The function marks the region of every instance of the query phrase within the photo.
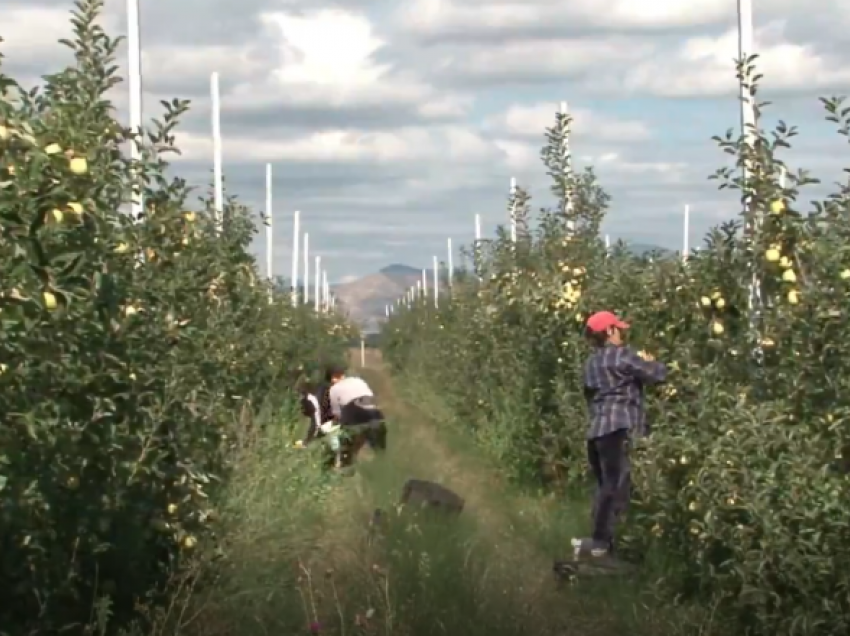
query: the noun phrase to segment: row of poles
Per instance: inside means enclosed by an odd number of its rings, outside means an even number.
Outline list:
[[[139,0],[127,0],[127,11],[128,79],[130,110],[130,129],[139,134],[142,129],[142,96],[143,92],[141,54],[141,40]],[[219,73],[213,72],[210,79],[212,121],[214,201],[214,210],[216,226],[219,232],[223,231],[224,196]],[[300,234],[301,211],[295,211],[293,217],[293,244],[291,278],[291,297],[293,306],[310,303],[309,233]],[[266,275],[270,283],[274,282],[273,178],[272,165],[266,164],[265,222],[266,228]],[[322,258],[318,254],[315,259],[313,304],[316,312],[329,312],[335,308],[336,297],[331,293],[326,270],[322,268]],[[132,219],[139,219],[143,210],[143,196],[140,187],[135,184],[131,205]],[[136,162],[141,161],[141,149],[139,143],[130,143],[131,158]],[[303,237],[303,286],[301,281],[299,269]]]
[[[567,219],[567,229],[570,233],[576,229],[571,217],[573,206],[573,194],[570,188],[572,180],[572,166],[569,142],[570,137],[569,114],[567,102],[561,102],[560,111],[563,128],[561,132],[562,145],[561,149],[566,189],[562,205],[562,209]],[[393,303],[385,306],[385,317],[388,318],[394,313],[397,306],[409,307],[419,298],[427,299],[429,294],[427,269],[421,269],[421,279],[406,290],[405,294]],[[511,178],[509,191],[510,201],[510,236],[512,243],[516,244],[518,236],[517,229],[517,217],[515,207],[517,191],[517,178]],[[690,205],[684,205],[684,214],[682,258],[686,262],[690,251]],[[438,256],[433,256],[433,301],[435,309],[439,307],[440,289],[440,266]],[[447,238],[447,284],[450,291],[453,284],[454,276],[452,238]],[[482,239],[481,220],[480,214],[475,214],[474,227],[475,236],[474,245],[474,252],[477,256]],[[611,238],[607,233],[604,237],[606,250],[611,250]]]
[[[293,217],[291,278],[292,282],[291,290],[293,306],[297,306],[302,300],[305,305],[310,303],[310,234],[305,232],[302,236],[300,224],[301,218],[301,211],[295,211]],[[266,232],[266,274],[269,280],[274,280],[274,234],[273,211],[273,169],[271,164],[266,164]],[[317,254],[314,258],[313,304],[316,312],[329,312],[335,308],[336,297],[331,293],[327,276],[327,271],[322,269],[322,258]],[[299,263],[303,257],[303,294],[299,294],[299,281],[302,274],[299,270]],[[303,244],[303,254],[301,249]]]
[[[139,0],[127,0],[128,30],[128,82],[130,94],[130,129],[139,133],[142,128],[142,91],[141,42],[139,16]],[[219,78],[218,73],[211,73],[214,196],[214,205],[217,227],[223,230],[223,174]],[[738,57],[742,60],[748,59],[754,51],[754,37],[752,0],[737,0],[738,18]],[[316,311],[330,311],[334,306],[335,300],[330,293],[326,270],[321,269],[321,256],[315,256],[314,304]],[[755,108],[749,93],[749,88],[742,80],[740,90],[741,125],[745,143],[751,147],[754,142],[756,119]],[[273,250],[272,169],[270,163],[266,168],[266,249],[267,253],[266,274],[271,282],[273,274]],[[293,245],[291,290],[293,305],[299,304],[299,274],[300,212],[296,211],[293,220]],[[565,183],[570,184],[572,177],[571,155],[569,145],[569,122],[567,104],[563,101],[560,108],[566,130],[562,136],[562,148]],[[749,307],[752,320],[757,320],[761,299],[761,284],[757,274],[754,270],[750,284]],[[422,269],[422,278],[396,304],[404,302],[408,305],[419,295],[427,296],[427,270]],[[511,240],[515,243],[517,239],[517,222],[514,206],[516,190],[516,179],[512,177],[510,191],[511,200],[510,229]],[[304,234],[304,302],[309,301],[309,234]],[[689,255],[690,209],[686,204],[684,215],[684,235],[682,257],[686,261]],[[747,217],[751,219],[750,233],[755,234],[761,226],[761,213],[750,209],[751,203],[746,201]],[[139,218],[143,207],[142,194],[137,186],[131,206],[133,218]],[[434,291],[434,305],[439,305],[439,262],[435,255],[433,261]],[[568,189],[562,202],[565,214],[569,219],[574,199]],[[448,241],[448,286],[452,286],[453,274],[451,237]],[[476,250],[481,240],[480,215],[475,214],[475,244]],[[131,143],[131,158],[137,161],[141,158],[139,144]],[[746,185],[750,177],[751,168],[745,164],[743,177]],[[386,317],[392,313],[394,305],[386,305]],[[784,172],[780,178],[780,187],[784,187]],[[610,238],[605,236],[606,247],[610,247]],[[570,220],[568,229],[574,229]]]
[[[737,0],[738,26],[738,60],[746,61],[755,53],[752,0]],[[573,199],[569,186],[572,181],[572,167],[569,140],[570,135],[567,103],[561,102],[563,128],[561,132],[562,146],[562,162],[567,189],[562,204],[569,232],[575,229],[571,218]],[[757,121],[755,107],[749,87],[742,76],[740,84],[740,109],[741,127],[744,143],[750,148],[754,146]],[[422,269],[422,278],[394,303],[386,306],[385,314],[388,319],[398,306],[410,307],[417,297],[428,298],[427,270]],[[759,315],[761,308],[761,282],[757,271],[754,267],[749,287],[749,312],[752,330],[757,336]],[[752,203],[745,197],[745,218],[750,219],[748,230],[752,240],[761,227],[764,211],[752,209]],[[690,241],[690,205],[684,205],[683,241],[681,256],[686,263],[691,252]],[[517,242],[517,225],[514,207],[516,191],[516,179],[512,178],[510,188],[511,207],[510,212],[510,234],[512,242]],[[437,257],[434,257],[434,268],[433,302],[436,308],[439,304],[439,274]],[[481,240],[481,215],[475,214],[475,247],[476,253]],[[451,239],[448,239],[449,253],[448,287],[452,286],[453,275],[451,263],[452,252]],[[746,164],[743,169],[743,182],[746,189],[751,177],[752,167]],[[784,190],[786,177],[784,167],[779,173],[779,187]],[[610,237],[605,235],[606,249],[610,250]]]

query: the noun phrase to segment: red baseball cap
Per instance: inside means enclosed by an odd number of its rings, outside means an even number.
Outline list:
[[[628,329],[631,325],[619,319],[614,313],[606,311],[602,311],[592,314],[587,321],[587,328],[594,332],[601,332],[606,331],[610,328],[615,327],[619,329]]]

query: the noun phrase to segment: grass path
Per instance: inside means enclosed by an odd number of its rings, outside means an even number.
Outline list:
[[[599,579],[558,590],[551,572],[553,557],[566,555],[569,537],[584,526],[585,507],[517,492],[466,441],[453,436],[430,419],[423,406],[404,399],[372,351],[361,374],[372,385],[390,422],[389,451],[384,457],[365,457],[354,476],[335,478],[324,500],[308,515],[302,512],[310,501],[293,501],[295,489],[280,486],[295,477],[278,472],[287,460],[278,458],[261,470],[265,489],[254,487],[233,516],[238,520],[251,516],[254,530],[237,541],[234,556],[239,574],[220,590],[220,599],[208,599],[204,606],[215,609],[213,620],[198,620],[202,633],[228,635],[306,633],[309,622],[323,634],[399,636],[475,635],[502,636],[614,636],[619,634],[665,636],[679,632],[665,616],[643,608],[632,583]],[[370,541],[368,522],[375,507],[392,512],[408,477],[440,482],[466,499],[466,508],[458,521],[420,519],[390,513],[388,536]]]
[[[606,581],[583,582],[581,588],[557,589],[551,571],[553,558],[566,556],[570,537],[585,529],[586,507],[554,498],[533,497],[511,488],[494,467],[483,460],[467,441],[438,427],[421,406],[404,400],[383,368],[378,352],[371,352],[362,373],[376,391],[391,423],[389,455],[361,468],[364,490],[361,507],[385,506],[396,499],[405,480],[412,477],[438,482],[460,494],[467,502],[462,533],[467,551],[463,562],[445,562],[452,571],[466,567],[465,583],[479,602],[487,602],[489,613],[476,616],[476,631],[492,634],[635,634],[639,627],[657,635],[660,624],[638,626],[631,605],[635,597],[629,583]],[[458,606],[448,613],[455,616],[468,614],[468,607]],[[444,542],[420,547],[429,552],[446,547]],[[459,633],[466,624],[452,626],[447,633]],[[443,606],[452,602],[449,598],[434,598]]]

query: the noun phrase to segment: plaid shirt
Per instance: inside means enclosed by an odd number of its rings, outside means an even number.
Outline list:
[[[590,414],[590,424],[587,434],[587,439],[595,439],[622,429],[627,429],[639,435],[646,434],[643,388],[644,384],[657,384],[666,381],[667,367],[659,362],[642,360],[630,347],[607,345],[594,353],[586,363],[584,371],[585,394]]]

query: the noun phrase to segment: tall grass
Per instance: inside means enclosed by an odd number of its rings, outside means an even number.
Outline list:
[[[269,415],[237,456],[236,476],[219,505],[218,544],[201,550],[193,581],[183,586],[168,612],[163,612],[144,636],[239,636],[318,633],[335,635],[418,636],[466,635],[514,636],[519,634],[605,636],[625,633],[652,636],[697,632],[681,611],[658,611],[644,582],[601,580],[559,589],[551,575],[552,558],[563,555],[570,536],[586,528],[586,503],[527,492],[504,482],[497,469],[474,451],[474,444],[457,433],[435,396],[417,395],[422,412],[397,399],[383,376],[370,376],[391,416],[389,455],[364,461],[352,477],[322,472],[319,449],[295,450],[288,443],[303,432],[291,409]],[[405,481],[412,477],[436,481],[458,492],[468,502],[464,513],[456,520],[416,511],[400,511],[395,506]],[[369,526],[375,507],[384,510],[385,523],[379,533]]]
[[[525,548],[525,554],[534,553],[536,566],[569,556],[569,538],[587,536],[590,528],[590,508],[593,486],[589,482],[585,488],[560,482],[546,484],[516,479],[516,471],[502,466],[498,452],[484,442],[491,434],[486,427],[504,431],[516,428],[516,418],[524,416],[526,409],[519,405],[496,412],[483,430],[479,428],[470,436],[468,423],[454,413],[444,400],[414,373],[404,373],[395,378],[404,402],[417,404],[419,412],[428,414],[422,424],[432,426],[438,433],[443,443],[464,460],[468,473],[496,477],[484,489],[507,535],[509,553]],[[627,577],[614,576],[574,581],[568,590],[562,590],[553,613],[544,620],[558,625],[558,617],[568,616],[568,624],[586,634],[612,634],[617,633],[657,635],[712,634],[712,609],[688,604],[672,604],[662,599],[657,586],[676,564],[671,564],[662,550],[647,555],[640,573]],[[533,577],[526,563],[518,571],[527,581]]]

